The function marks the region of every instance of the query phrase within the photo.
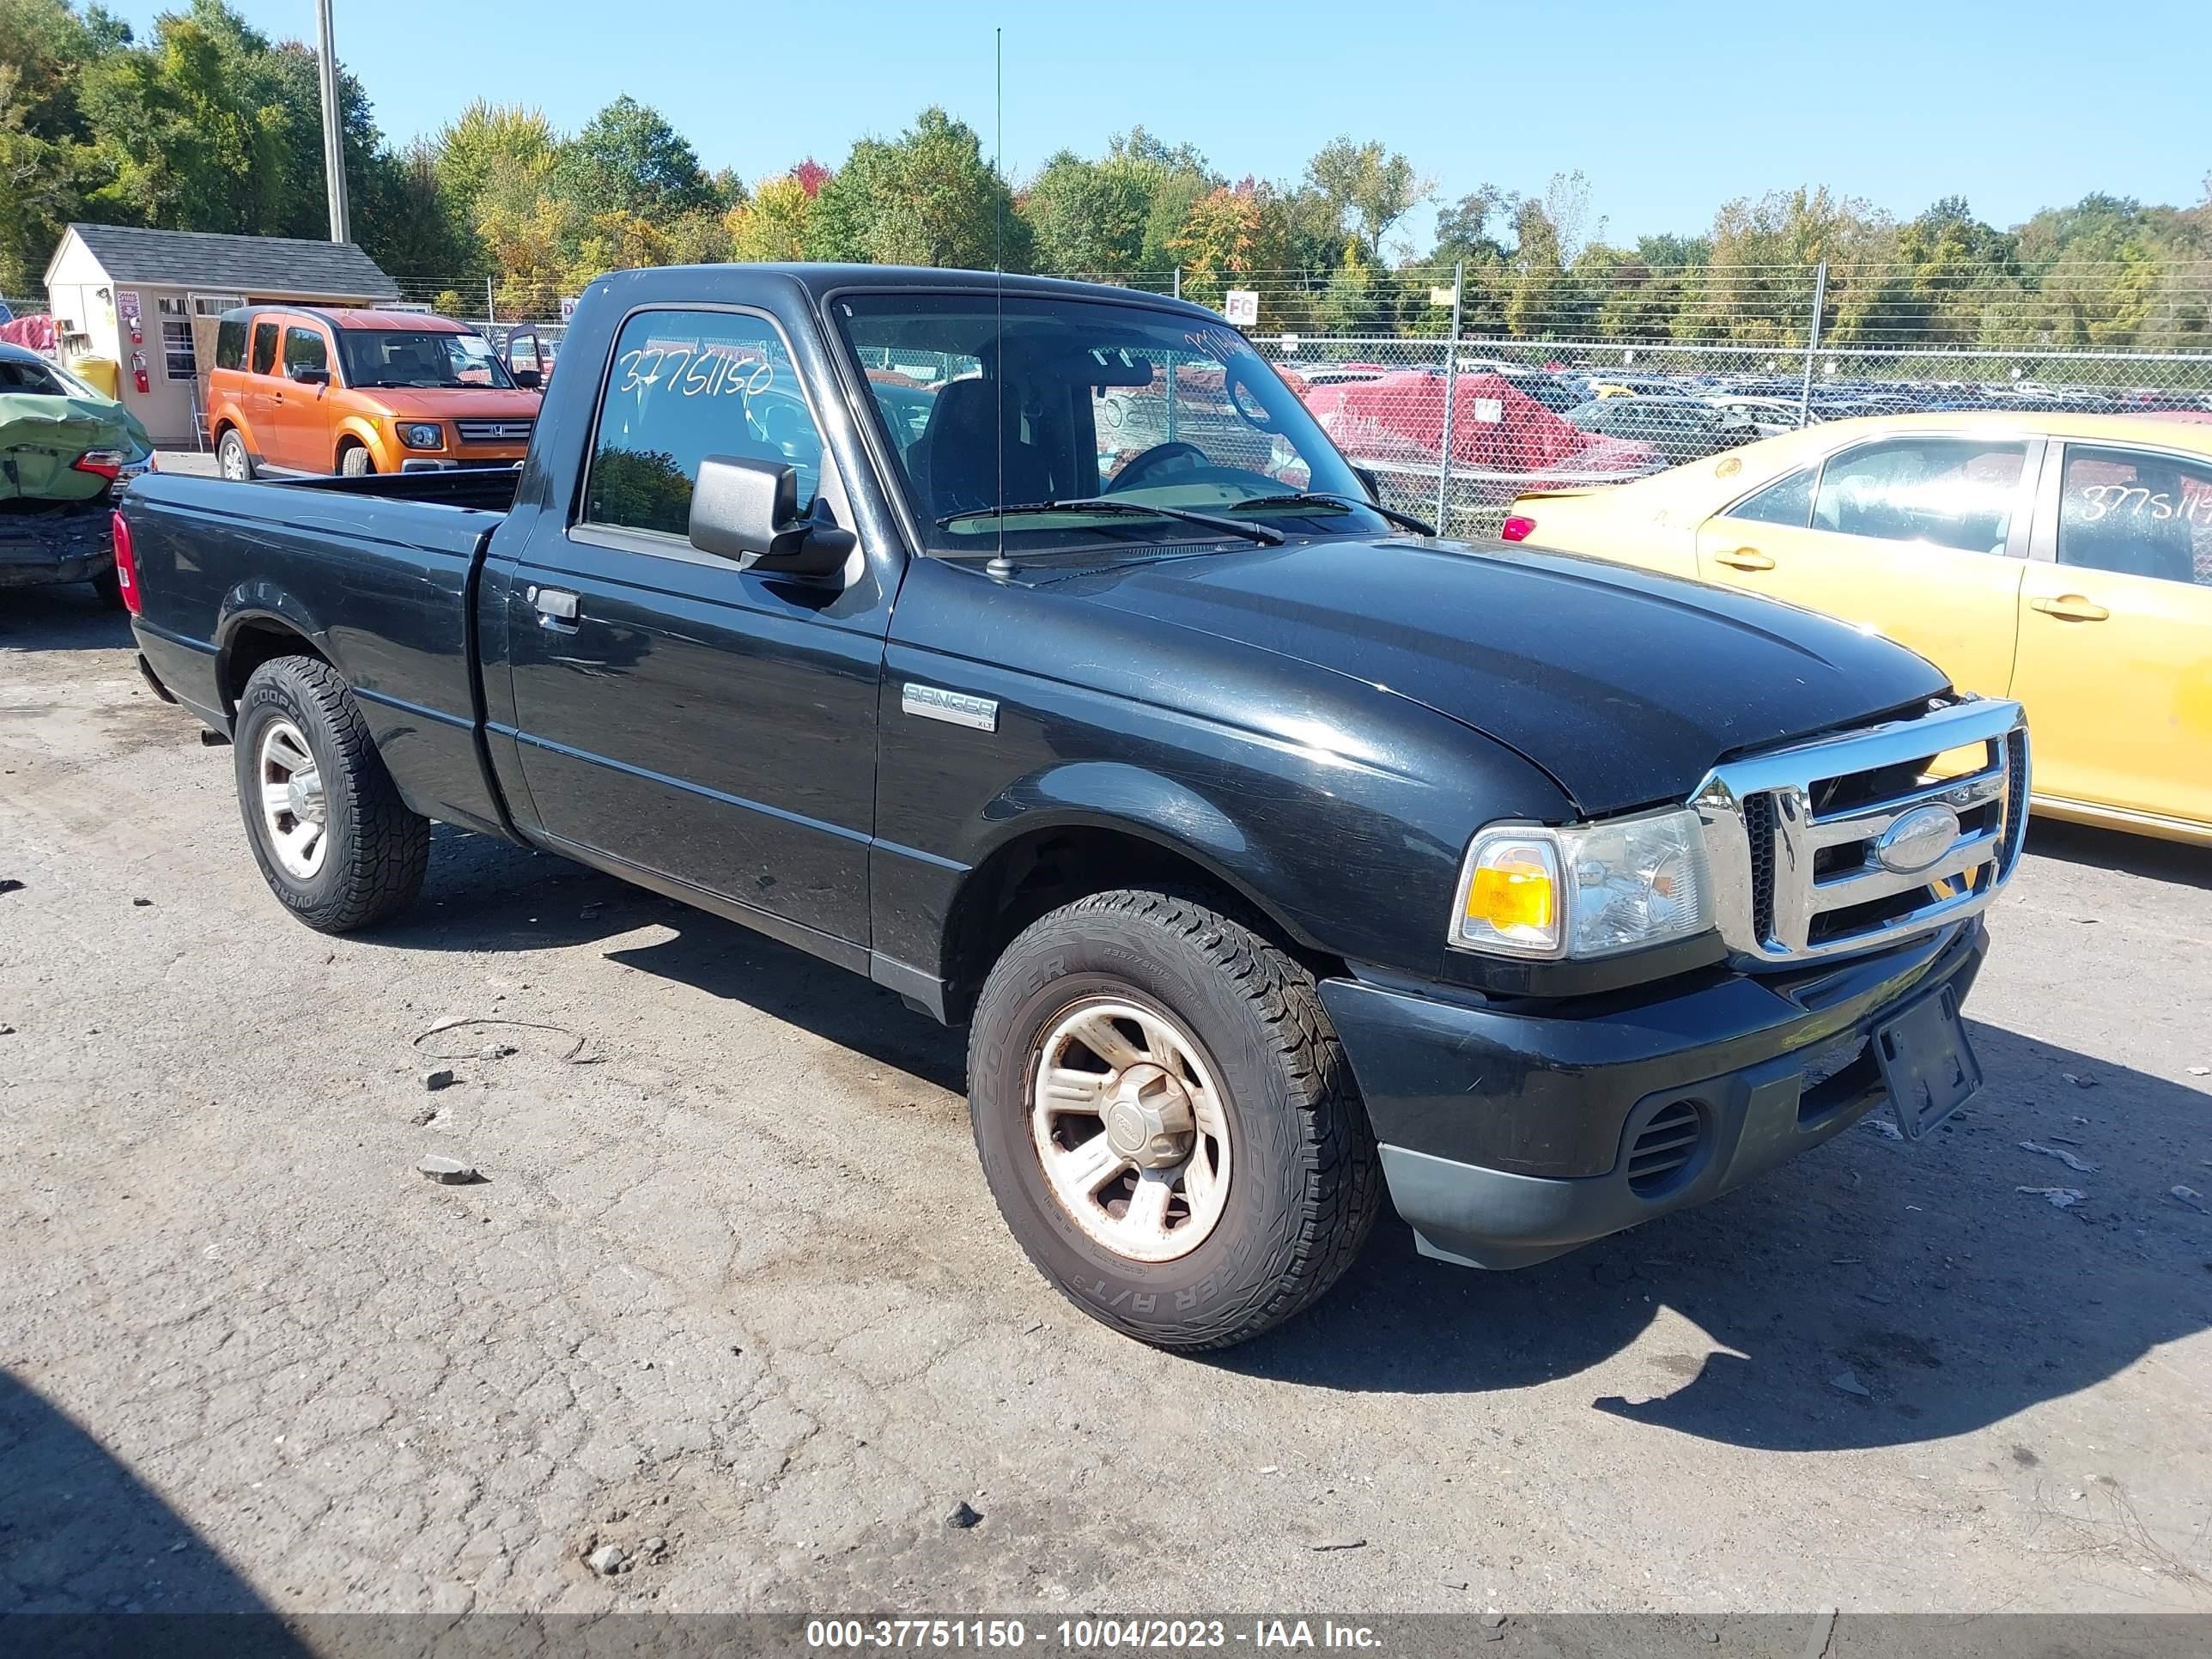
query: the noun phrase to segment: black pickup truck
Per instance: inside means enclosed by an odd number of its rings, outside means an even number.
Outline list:
[[[118,556],[149,679],[233,744],[246,836],[275,895],[304,923],[331,932],[374,925],[416,896],[434,819],[567,855],[848,966],[942,1020],[968,1024],[974,1133],[994,1197],[1036,1266],[1089,1314],[1152,1344],[1201,1349],[1248,1339],[1310,1304],[1352,1260],[1387,1191],[1428,1254],[1481,1267],[1525,1265],[1723,1192],[1890,1104],[1915,1138],[1979,1083],[1958,1011],[1985,951],[1984,911],[2019,858],[2029,775],[2019,708],[1956,696],[1923,659],[1847,625],[1754,599],[1527,548],[1443,541],[1387,507],[1242,336],[1195,306],[1106,288],[939,270],[720,265],[619,273],[590,286],[521,468],[264,485],[155,475],[131,488],[118,514]]]

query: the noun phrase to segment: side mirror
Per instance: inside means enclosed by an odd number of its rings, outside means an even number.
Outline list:
[[[543,385],[543,377],[539,370],[533,368],[510,368],[511,376],[519,389],[538,390]]]
[[[306,385],[327,386],[331,379],[328,368],[305,365],[293,367],[288,372],[289,378],[297,383]]]
[[[1380,477],[1374,470],[1354,465],[1350,469],[1364,489],[1370,502],[1380,506],[1382,501]]]
[[[819,580],[839,574],[857,541],[852,532],[820,519],[801,515],[797,504],[797,471],[787,463],[728,456],[708,456],[701,463],[691,500],[689,524],[689,542],[699,550],[735,562],[740,568]]]

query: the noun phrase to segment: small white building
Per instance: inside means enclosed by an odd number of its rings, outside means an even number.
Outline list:
[[[216,322],[222,312],[254,302],[296,302],[341,307],[388,307],[399,297],[398,285],[356,245],[316,240],[162,230],[80,222],[70,224],[46,268],[46,284],[63,362],[74,366],[90,357],[116,362],[118,394],[161,447],[193,447],[199,441],[196,417],[204,407],[199,376],[212,363]]]

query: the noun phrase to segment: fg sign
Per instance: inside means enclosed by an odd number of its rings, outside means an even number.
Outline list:
[[[1259,295],[1255,290],[1231,289],[1225,293],[1223,316],[1231,324],[1240,327],[1255,325],[1258,323]]]

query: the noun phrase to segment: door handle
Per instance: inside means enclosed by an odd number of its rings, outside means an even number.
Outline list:
[[[527,589],[527,596],[538,615],[541,626],[563,631],[573,631],[580,626],[580,597],[572,592],[533,585]]]
[[[2032,609],[2064,621],[2091,622],[2107,620],[2110,615],[2109,610],[2078,594],[2066,594],[2059,596],[2034,599],[2029,601]]]
[[[1716,562],[1740,570],[1751,571],[1772,570],[1775,567],[1775,560],[1753,548],[1743,547],[1714,555]]]

